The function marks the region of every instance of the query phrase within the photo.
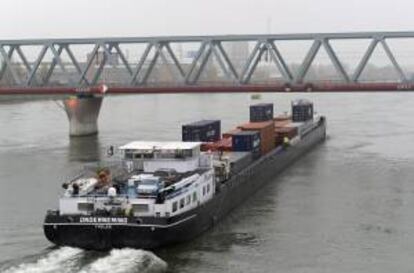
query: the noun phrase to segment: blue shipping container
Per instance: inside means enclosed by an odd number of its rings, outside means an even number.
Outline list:
[[[257,131],[244,131],[237,133],[232,136],[232,145],[233,151],[249,151],[253,152],[254,155],[257,151],[257,153],[260,154],[260,133]]]

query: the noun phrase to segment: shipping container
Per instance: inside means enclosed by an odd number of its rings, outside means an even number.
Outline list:
[[[298,128],[293,126],[292,127],[286,126],[288,127],[276,127],[275,130],[275,138],[277,134],[278,137],[287,137],[290,139],[291,139],[298,135]]]
[[[275,148],[274,139],[274,123],[272,119],[271,121],[261,122],[252,122],[248,123],[238,126],[242,131],[255,131],[259,132],[261,140],[261,154],[263,155],[267,153]]]
[[[202,144],[201,147],[201,151],[228,151],[228,152],[232,151],[232,138],[224,138],[216,142],[207,142]]]
[[[285,136],[283,134],[275,133],[275,137],[274,142],[275,140],[275,146],[277,147],[283,144],[283,141]]]
[[[314,110],[313,109],[313,104],[312,102],[308,100],[301,99],[299,100],[292,101],[292,121],[295,122],[302,122],[307,121],[313,119]]]
[[[257,122],[268,121],[273,119],[274,107],[272,103],[261,103],[259,104],[251,105],[250,108],[250,122]]]
[[[236,133],[241,132],[241,129],[237,128],[233,129],[222,134],[223,139],[224,138],[228,138],[233,136],[232,135]]]
[[[200,149],[200,150],[204,152],[211,151],[215,151],[216,147],[215,142],[205,142],[201,144]]]
[[[203,120],[188,124],[182,126],[182,141],[193,141],[210,142],[214,142],[220,140],[221,136],[221,120]]]
[[[286,126],[279,127],[275,127],[275,133],[274,140],[275,146],[279,146],[283,144],[284,140],[285,136],[286,137],[291,140],[291,139],[295,138],[298,134],[298,130],[297,126],[293,125],[294,124],[290,122],[285,125]]]
[[[251,151],[254,157],[256,158],[261,155],[260,154],[261,141],[259,132],[255,131],[243,131],[233,135],[232,139],[232,143],[233,151],[239,152],[242,151]]]
[[[291,120],[274,120],[274,126],[275,128],[280,127],[284,127],[291,123]]]

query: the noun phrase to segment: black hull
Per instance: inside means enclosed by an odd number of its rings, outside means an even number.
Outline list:
[[[325,119],[321,119],[319,125],[310,132],[295,145],[282,150],[278,149],[257,160],[244,170],[219,187],[218,192],[213,199],[201,206],[175,217],[168,218],[121,218],[126,223],[115,223],[118,219],[112,220],[108,218],[101,222],[95,218],[93,223],[81,223],[79,217],[48,214],[45,219],[44,230],[46,237],[55,244],[71,246],[89,249],[102,250],[125,247],[151,249],[192,239],[212,226],[243,201],[250,196],[267,182],[301,157],[319,143],[325,140],[326,134],[326,124]]]

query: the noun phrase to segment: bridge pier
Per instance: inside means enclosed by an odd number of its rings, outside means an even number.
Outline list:
[[[69,121],[69,133],[71,137],[75,137],[93,135],[98,133],[98,118],[103,98],[99,97],[87,96],[89,97],[75,97],[64,100],[64,107],[68,117]]]

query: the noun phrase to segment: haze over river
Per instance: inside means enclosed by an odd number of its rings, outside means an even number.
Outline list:
[[[69,138],[66,114],[54,101],[0,102],[0,272],[164,272],[167,266],[167,272],[281,272],[285,273],[358,272],[414,272],[414,93],[378,94],[266,94],[259,100],[252,101],[248,94],[181,95],[144,95],[111,97],[105,98],[99,120],[100,133],[97,137]],[[118,146],[133,140],[176,140],[181,138],[181,124],[200,119],[222,119],[223,132],[248,119],[248,104],[255,102],[274,102],[276,112],[289,111],[291,98],[305,97],[314,100],[316,111],[327,116],[329,139],[266,185],[210,231],[190,242],[152,252],[126,249],[104,253],[85,251],[74,248],[54,248],[43,235],[42,222],[47,209],[56,208],[62,182],[79,171],[84,163],[105,158],[108,145]]]

